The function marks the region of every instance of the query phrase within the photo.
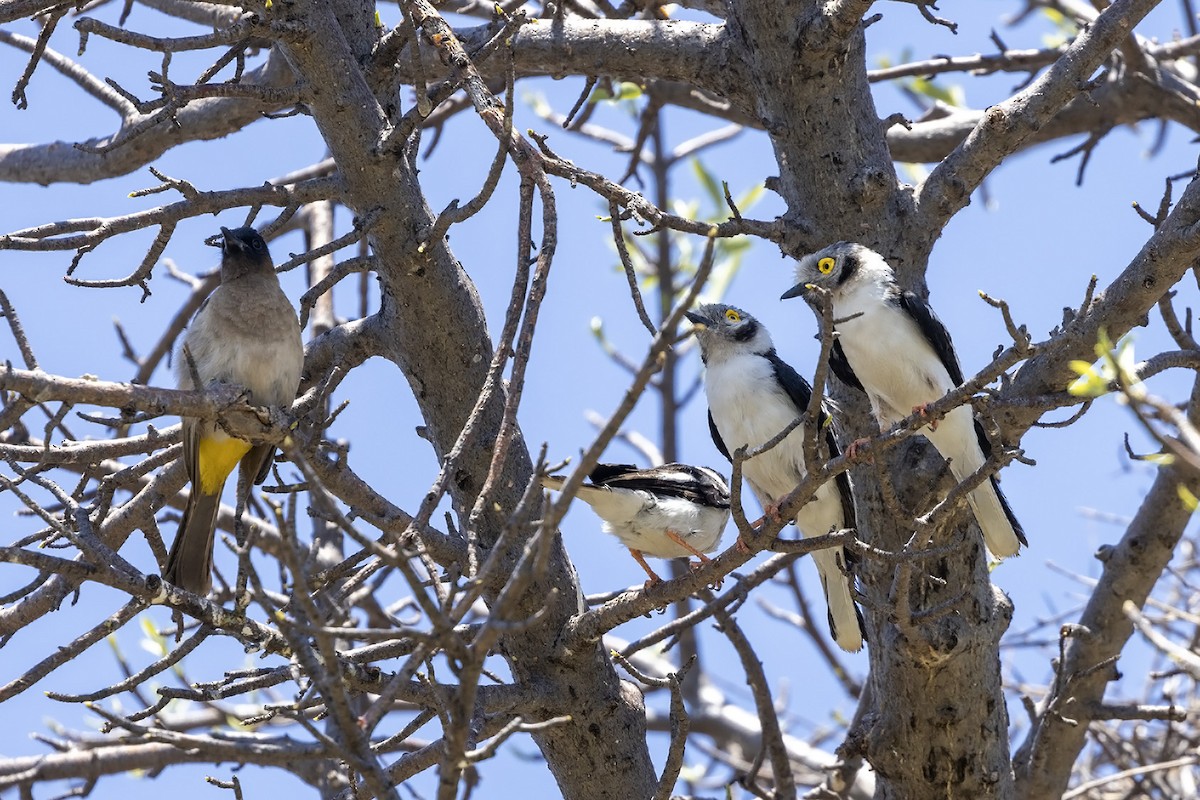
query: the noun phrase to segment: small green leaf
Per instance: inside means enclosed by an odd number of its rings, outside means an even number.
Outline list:
[[[1080,376],[1068,385],[1067,390],[1072,396],[1090,398],[1099,397],[1110,392],[1110,379],[1103,374],[1103,366],[1099,364],[1094,365],[1088,362],[1080,360],[1072,360],[1068,366]]]
[[[1198,506],[1200,506],[1200,500],[1183,484],[1177,485],[1177,493],[1185,508],[1190,512],[1195,512]]]
[[[671,204],[671,209],[673,213],[690,219],[698,216],[700,205],[698,201],[694,200],[674,199]]]
[[[620,82],[616,86],[614,91],[603,85],[597,85],[589,98],[589,102],[611,101],[616,102],[623,100],[632,100],[641,97],[643,93],[642,89],[638,84],[630,82]]]
[[[705,166],[699,158],[692,158],[691,163],[693,172],[708,196],[715,206],[720,207],[724,204],[724,193],[717,179]]]
[[[643,93],[642,87],[635,83],[629,82],[621,82],[618,86],[618,90],[616,100],[633,100],[641,97]]]
[[[933,99],[954,107],[962,107],[966,106],[965,95],[961,86],[955,85],[943,87],[924,77],[917,77],[903,83],[907,88],[914,93]]]
[[[765,192],[765,184],[757,184],[735,199],[735,203],[740,211],[745,211],[754,205],[761,199]]]
[[[903,163],[902,166],[909,180],[914,184],[919,185],[928,177],[929,171],[924,165],[915,163]]]
[[[1138,368],[1134,352],[1134,347],[1132,337],[1126,335],[1119,344],[1115,361],[1116,372],[1127,395],[1135,401],[1142,401],[1147,397],[1147,391],[1143,383],[1138,376]]]
[[[547,101],[544,94],[536,92],[530,92],[522,95],[523,102],[531,108],[538,116],[545,117],[549,115],[552,109],[551,105]]]

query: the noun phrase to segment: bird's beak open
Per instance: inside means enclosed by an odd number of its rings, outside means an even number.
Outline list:
[[[694,311],[687,311],[684,315],[693,325],[696,330],[709,328],[710,321],[706,316]]]
[[[240,241],[233,236],[233,230],[223,226],[220,229],[223,237],[222,250],[227,251],[231,248],[239,249],[241,245]]]
[[[799,283],[781,295],[781,300],[791,299],[793,298],[805,296],[813,284]]]

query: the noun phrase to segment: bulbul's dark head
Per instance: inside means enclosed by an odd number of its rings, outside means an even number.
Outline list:
[[[702,358],[707,364],[710,358],[720,358],[733,352],[765,353],[773,348],[770,336],[765,327],[752,316],[739,308],[723,304],[706,304],[686,313],[686,317],[693,323],[694,331],[701,348]]]
[[[266,243],[260,234],[252,227],[246,226],[235,229],[221,228],[223,239],[221,243],[222,253],[222,280],[226,281],[254,273],[272,273],[274,268]]]

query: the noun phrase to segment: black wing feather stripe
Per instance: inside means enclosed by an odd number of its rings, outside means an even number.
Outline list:
[[[1022,527],[1017,520],[1004,494],[1000,489],[995,475],[991,475],[990,479],[998,500],[1005,515],[1022,545],[1027,547],[1028,543]],[[980,420],[976,415],[973,421],[979,447],[985,458],[990,458],[992,451],[991,444]]]
[[[1017,520],[1005,496],[999,486],[994,474],[990,479],[995,493],[1003,511],[1020,543],[1024,546],[1028,548],[1028,542],[1022,527]]]
[[[857,529],[857,524],[853,497],[848,472],[841,472],[835,478],[843,513],[843,527]],[[825,425],[825,437],[831,460],[838,458],[842,454],[833,433],[832,425]],[[847,552],[847,560],[850,561],[854,558],[852,553]]]
[[[641,471],[637,465],[629,464],[619,464],[597,463],[588,477],[594,485],[604,485],[608,483],[612,480],[633,473],[637,473]]]
[[[798,415],[806,411],[812,396],[812,390],[810,384],[793,368],[781,359],[774,350],[770,350],[765,356],[771,364],[777,381],[787,394],[797,409]]]
[[[985,459],[991,457],[991,444],[988,438],[981,422],[977,416],[973,418],[974,428],[978,444]]]
[[[796,407],[798,414],[806,412],[812,396],[812,386],[793,368],[785,362],[772,350],[766,356],[774,368],[776,379],[785,390]],[[850,485],[847,474],[843,472],[835,478],[843,509],[845,523],[847,527],[856,527],[855,517]],[[818,414],[818,424],[825,435],[825,441],[830,453],[830,458],[836,458],[840,452],[823,403]],[[862,389],[842,353],[841,360],[848,373],[848,377],[841,377],[844,382]],[[836,353],[841,353],[841,349],[835,341]],[[831,368],[834,361],[831,353]]]
[[[720,479],[696,467],[680,464],[670,464],[641,471],[632,465],[618,465],[598,464],[589,477],[594,485],[611,488],[646,491],[659,496],[678,498],[717,508],[728,508],[730,499],[728,490]]]
[[[812,386],[789,365],[771,351],[766,356],[773,366],[777,380],[787,393],[797,408],[798,414],[806,411],[812,396]],[[843,510],[845,527],[857,528],[850,483],[847,473],[843,472],[836,476],[835,480]],[[817,422],[824,434],[831,459],[838,457],[841,453],[834,436],[824,404],[819,409]],[[835,350],[839,354],[848,374],[846,377],[839,375],[844,382],[861,390],[863,388],[850,368],[839,345],[835,341]],[[833,368],[834,360],[831,353],[831,366],[837,375],[837,368]]]
[[[845,354],[840,342],[835,339],[830,352],[829,365],[831,370],[838,379],[849,386],[865,393],[865,388],[854,372]]]
[[[708,413],[708,422],[710,433],[717,450],[732,464],[732,458],[730,453],[722,438],[713,418],[710,410]]]
[[[960,385],[965,381],[948,331],[929,305],[921,298],[912,292],[904,291],[899,295],[899,301],[902,308],[918,326],[924,337],[930,344],[956,386]]]

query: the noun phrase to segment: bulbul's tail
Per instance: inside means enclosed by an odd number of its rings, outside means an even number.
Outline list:
[[[182,588],[202,596],[207,595],[211,587],[212,560],[216,519],[220,504],[220,494],[212,495],[203,494],[198,487],[193,485],[183,517],[169,554],[163,576],[165,580]]]
[[[1013,556],[1017,554],[1022,544],[1027,544],[1024,533],[995,480],[994,476],[984,482],[969,495],[969,500],[981,529],[987,549],[994,555],[1001,558]]]
[[[844,557],[839,547],[813,551],[812,555],[819,572],[828,608],[828,621],[833,638],[842,649],[849,652],[858,652],[862,647],[865,639],[860,612],[853,600],[851,592],[851,579],[843,573],[838,561]]]

